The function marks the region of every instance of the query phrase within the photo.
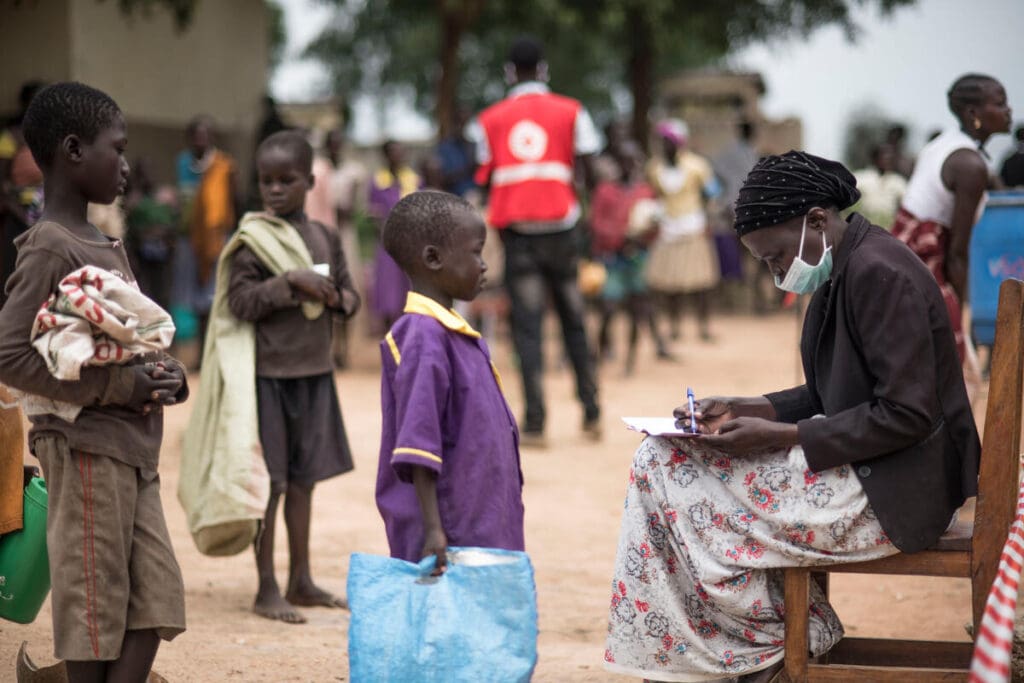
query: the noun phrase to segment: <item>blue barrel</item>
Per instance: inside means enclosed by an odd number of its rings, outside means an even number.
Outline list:
[[[972,314],[972,333],[976,344],[991,346],[994,342],[999,285],[1007,278],[1024,279],[1024,189],[991,192],[983,215],[973,230],[970,244],[968,281],[969,297]]]

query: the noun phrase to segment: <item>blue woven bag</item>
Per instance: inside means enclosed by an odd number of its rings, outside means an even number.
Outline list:
[[[494,549],[450,547],[448,570],[440,577],[430,577],[436,559],[431,555],[417,564],[391,558],[356,553],[351,556],[347,587],[351,616],[349,635],[350,676],[353,683],[429,683],[476,682],[513,683],[530,680],[537,658],[537,610],[533,568],[526,553]]]

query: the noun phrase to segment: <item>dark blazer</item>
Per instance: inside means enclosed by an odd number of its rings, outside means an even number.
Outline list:
[[[912,553],[935,544],[947,526],[955,510],[976,493],[980,447],[947,310],[933,275],[909,248],[856,213],[851,215],[846,233],[835,252],[832,278],[813,294],[805,318],[801,342],[801,353],[806,385],[768,395],[780,421],[798,424],[799,440],[812,471],[820,471],[849,463],[856,473],[884,531],[899,550]]]

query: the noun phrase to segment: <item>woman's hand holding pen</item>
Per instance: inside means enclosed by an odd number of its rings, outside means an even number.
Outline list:
[[[796,425],[777,422],[774,408],[766,397],[710,397],[696,400],[692,414],[688,405],[678,406],[674,411],[678,426],[689,429],[691,417],[695,417],[702,442],[733,455],[745,455],[753,452],[793,446],[798,443]]]
[[[690,429],[691,417],[696,419],[697,431],[702,434],[712,434],[718,431],[722,424],[737,417],[732,410],[731,403],[733,399],[722,397],[708,397],[696,401],[692,413],[688,404],[682,405],[674,409],[673,414],[677,421],[677,426],[683,429]]]

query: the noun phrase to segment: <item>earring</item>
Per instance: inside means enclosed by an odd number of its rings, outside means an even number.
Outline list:
[[[979,130],[981,128],[981,124],[980,120],[976,117],[974,120],[974,126],[975,130]]]

